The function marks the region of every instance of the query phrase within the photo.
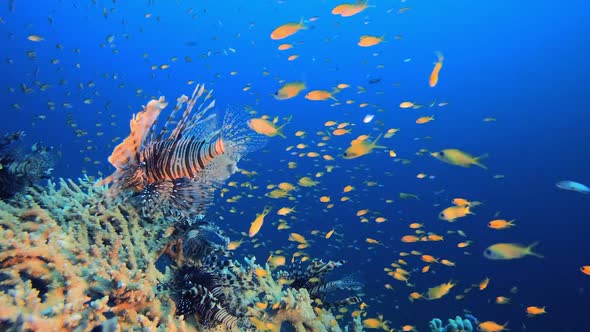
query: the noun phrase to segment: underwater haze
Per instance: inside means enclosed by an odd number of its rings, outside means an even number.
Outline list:
[[[322,309],[334,317],[326,329],[356,325],[368,331],[452,331],[429,326],[433,318],[469,317],[474,331],[590,331],[590,188],[590,102],[586,80],[590,74],[588,2],[556,1],[376,0],[354,2],[314,0],[209,1],[167,0],[4,0],[0,5],[1,73],[0,86],[1,136],[23,131],[14,153],[0,161],[5,171],[19,168],[8,163],[42,160],[47,168],[28,185],[10,187],[15,193],[2,204],[27,208],[26,186],[39,191],[50,181],[88,177],[93,183],[117,171],[146,167],[137,173],[115,176],[110,188],[135,177],[144,181],[105,193],[107,210],[126,203],[141,212],[145,202],[170,215],[160,221],[179,235],[178,219],[195,217],[193,207],[238,247],[230,249],[235,261],[254,258],[277,279],[295,261],[346,261],[327,277],[310,277],[309,282],[328,287],[332,279],[351,283],[338,289],[336,299],[356,297],[348,303],[331,303],[333,294],[316,295],[308,288],[317,316]],[[163,95],[168,103],[155,124],[144,127],[159,132],[181,95],[190,96],[200,83],[220,114],[237,112],[235,127],[213,131],[206,122],[190,122],[185,137],[210,144],[209,156],[198,150],[193,166],[204,172],[196,186],[178,191],[189,195],[182,204],[161,197],[177,193],[159,191],[160,181],[180,186],[180,177],[164,172],[166,162],[149,158],[189,160],[191,148],[181,149],[182,139],[166,147],[181,152],[168,154],[147,143],[125,143],[137,113]],[[271,319],[282,302],[260,295],[242,311],[227,310],[244,321],[227,329],[291,331],[295,329]],[[43,330],[42,324],[0,309],[0,329]],[[214,326],[202,312],[188,310],[182,325],[179,330]],[[32,271],[18,273],[8,257],[0,261],[1,275],[21,275],[25,285]],[[16,294],[8,282],[0,282],[0,304],[8,303]],[[210,170],[218,153],[238,169]],[[111,315],[83,317],[102,322],[114,316],[125,322],[125,311],[112,310]],[[56,160],[36,157],[34,143],[49,148]],[[18,301],[29,317],[47,317],[29,306]],[[113,152],[118,145],[129,148],[124,161]],[[152,168],[162,167],[162,177],[144,175]],[[168,125],[173,130],[182,116],[182,109]],[[0,249],[13,250],[6,234]],[[146,249],[162,255],[164,244]],[[559,181],[573,181],[573,187],[556,186]],[[101,296],[84,292],[90,302]],[[1,222],[5,230],[18,220]]]

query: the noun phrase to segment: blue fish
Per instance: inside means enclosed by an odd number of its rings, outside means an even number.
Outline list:
[[[583,184],[573,181],[561,181],[557,183],[556,182],[556,186],[561,189],[566,190],[574,191],[585,194],[590,194],[590,188],[587,186]]]

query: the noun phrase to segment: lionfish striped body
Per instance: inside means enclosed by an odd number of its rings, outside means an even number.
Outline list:
[[[167,105],[164,97],[150,101],[145,108],[131,119],[131,134],[114,149],[108,161],[117,169],[114,173],[97,184],[101,185],[112,183],[107,193],[107,201],[114,201],[126,193],[132,193],[140,197],[142,211],[144,215],[153,214],[156,210],[168,215],[190,217],[194,217],[202,214],[211,201],[215,190],[221,186],[227,178],[237,171],[237,162],[246,154],[262,146],[264,142],[261,136],[256,134],[247,127],[246,118],[235,111],[227,110],[221,128],[216,127],[217,115],[211,111],[215,104],[214,100],[207,103],[211,96],[212,91],[204,95],[204,85],[197,85],[190,99],[184,95],[177,99],[177,104],[157,136],[155,128],[157,119],[160,113]],[[186,108],[172,132],[167,131],[168,125],[174,120],[176,112],[186,104]],[[204,96],[203,101],[194,110],[197,102]]]

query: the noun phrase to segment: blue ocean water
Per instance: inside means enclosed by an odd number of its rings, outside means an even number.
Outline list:
[[[253,194],[232,204],[219,197],[210,212],[237,240],[264,206],[296,206],[289,230],[276,230],[277,214],[271,214],[259,235],[261,247],[246,243],[239,249],[264,261],[272,250],[296,251],[287,239],[290,232],[301,233],[313,242],[307,251],[312,257],[349,260],[344,272],[355,274],[366,283],[364,297],[370,318],[381,313],[397,327],[410,323],[423,332],[432,317],[448,318],[469,310],[482,321],[508,322],[511,331],[590,331],[585,315],[590,307],[590,277],[578,271],[582,265],[590,265],[587,224],[590,219],[590,195],[561,191],[554,186],[559,180],[576,180],[589,185],[588,165],[590,108],[586,84],[589,72],[587,4],[579,0],[561,4],[549,2],[397,1],[371,1],[369,9],[346,19],[329,13],[340,1],[26,1],[14,0],[0,4],[0,37],[2,41],[0,100],[3,114],[2,133],[23,129],[27,142],[43,141],[62,153],[53,176],[77,178],[84,172],[93,176],[113,172],[106,159],[120,138],[129,134],[129,118],[152,98],[163,95],[170,101],[193,90],[187,81],[205,82],[220,106],[252,107],[261,115],[293,119],[284,129],[287,138],[273,137],[264,149],[251,155],[239,167],[259,174],[252,179],[238,173],[229,181],[252,182],[259,189],[230,188],[226,195]],[[396,151],[398,161],[382,149],[351,161],[339,158],[352,139],[365,133],[374,137],[390,128],[401,128],[394,137],[379,142]],[[489,245],[500,242],[532,243],[541,242],[535,250],[546,257],[504,261],[486,260],[481,253]],[[438,151],[447,148],[457,148],[475,155],[490,154],[482,162],[490,169],[464,168],[442,163],[426,154],[416,155],[419,150]],[[315,188],[299,188],[295,201],[266,198],[267,184],[296,183],[301,176],[313,176],[324,171]],[[457,196],[485,203],[473,209],[476,214],[449,224],[436,217]],[[413,232],[406,225],[413,221],[425,223],[425,230],[446,236],[443,242],[403,243],[398,239]],[[458,285],[441,300],[408,302],[408,295],[451,280]],[[431,273],[421,274],[422,263],[417,256],[399,257],[399,253],[415,250],[455,262],[457,267],[433,265]],[[330,138],[325,147],[317,147],[327,120],[351,123],[352,134]],[[335,95],[341,105],[330,106],[336,101],[307,101],[303,96],[312,89],[330,90],[341,82],[352,86]],[[401,258],[408,262],[413,288],[390,277],[382,270]],[[281,41],[270,40],[269,33],[279,25],[304,19],[307,28]],[[288,101],[272,98],[283,82],[304,81],[308,89]],[[303,150],[332,155],[336,161],[296,156],[285,148],[301,143],[309,146]],[[429,88],[427,79],[436,61],[435,50],[446,56],[437,87]],[[516,228],[500,231],[485,227],[499,210],[503,219],[516,219]],[[384,36],[385,42],[365,49],[356,45],[361,35]],[[486,291],[473,290],[458,301],[455,296],[487,277],[492,281]],[[526,306],[547,306],[547,315],[526,318]],[[310,234],[311,230],[327,231],[337,230],[332,242]],[[370,222],[361,224],[355,212],[369,208]],[[426,105],[419,109],[399,109],[404,100]],[[436,120],[423,125],[414,124],[417,117],[434,115]],[[496,305],[493,300],[500,295],[512,298],[511,305]],[[415,193],[420,200],[400,199],[399,192]],[[329,210],[319,197],[330,196],[335,206]],[[470,248],[458,249],[456,243],[466,240],[474,241]],[[276,50],[281,43],[294,44],[289,51]],[[362,123],[365,114],[376,114],[372,123]],[[32,34],[44,37],[39,43],[26,40]],[[344,195],[341,188],[352,184],[356,190]],[[382,245],[366,244],[365,238],[377,239]],[[468,237],[445,233],[462,229]],[[389,221],[375,224],[377,214]],[[287,168],[287,162],[297,162],[297,169]],[[303,139],[294,135],[299,130],[307,132]],[[435,178],[417,179],[418,172]],[[293,62],[286,59],[291,54],[300,55]],[[349,202],[340,202],[341,195],[351,197]],[[333,172],[326,172],[325,165],[334,165]],[[34,91],[23,92],[22,83]],[[428,106],[448,101],[447,106]],[[43,92],[38,86],[52,84]],[[489,116],[498,121],[483,122]]]

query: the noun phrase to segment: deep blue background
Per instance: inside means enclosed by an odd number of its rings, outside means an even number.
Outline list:
[[[271,251],[294,246],[287,242],[288,231],[300,232],[313,242],[308,252],[315,257],[350,260],[345,273],[359,271],[367,286],[365,298],[371,318],[382,312],[394,325],[413,324],[423,331],[431,317],[447,318],[467,309],[482,320],[510,321],[510,330],[549,331],[590,331],[586,317],[590,303],[590,277],[578,272],[581,265],[590,265],[589,243],[590,195],[559,191],[553,184],[567,178],[588,184],[590,103],[587,91],[590,72],[587,13],[590,8],[585,2],[513,1],[371,1],[372,6],[354,17],[342,18],[329,14],[338,1],[151,1],[15,1],[15,12],[9,12],[5,0],[0,7],[1,72],[0,91],[1,132],[25,130],[28,144],[40,140],[59,149],[63,155],[54,175],[78,178],[83,170],[91,176],[112,171],[106,160],[114,145],[110,140],[128,135],[128,120],[152,97],[165,95],[169,101],[192,91],[186,81],[204,82],[214,90],[218,105],[250,105],[262,115],[294,117],[285,130],[289,139],[273,138],[264,151],[253,154],[239,166],[260,173],[255,179],[237,175],[231,180],[259,185],[256,191],[232,188],[226,196],[254,194],[231,204],[215,204],[210,217],[224,216],[237,240],[264,205],[297,207],[296,220],[289,220],[292,230],[276,231],[272,224],[280,218],[273,211],[258,236],[265,246],[255,249],[247,242],[240,249],[242,254],[256,254],[260,262]],[[301,142],[310,146],[302,151],[320,151],[316,134],[327,120],[355,123],[352,136],[333,137],[323,149],[332,156],[339,156],[353,138],[364,133],[375,135],[389,128],[402,128],[393,138],[382,142],[413,163],[404,166],[380,150],[356,160],[329,161],[294,156],[284,148]],[[432,266],[435,273],[424,275],[418,271],[424,264],[415,257],[406,257],[415,287],[409,288],[387,276],[382,269],[399,258],[398,252],[415,250],[457,262],[457,267]],[[341,82],[352,85],[335,96],[341,101],[356,100],[353,104],[330,107],[333,101],[311,102],[301,96],[282,102],[271,97],[281,85],[280,80],[306,82],[308,89],[330,89]],[[456,147],[474,154],[491,154],[484,162],[490,169],[465,169],[441,163],[432,157],[414,155],[421,147],[432,151]],[[495,242],[537,242],[544,259],[530,257],[514,261],[488,261],[480,253]],[[276,201],[263,196],[269,183],[290,182],[323,170],[325,165],[338,166],[321,178],[317,188],[299,188],[297,201]],[[398,239],[411,231],[406,225],[412,221],[424,222],[426,230],[442,234],[462,228],[474,243],[465,255],[455,244],[465,239],[454,234],[437,243],[403,244]],[[435,216],[457,196],[485,202],[474,210],[478,214],[449,225]],[[459,282],[449,296],[437,301],[407,302],[408,293],[423,290],[451,279]],[[320,18],[287,40],[273,41],[268,36],[276,26],[314,16]],[[492,231],[485,226],[498,210],[505,219],[516,219],[517,227],[506,231]],[[438,86],[428,88],[428,76],[436,59],[435,50],[446,55]],[[360,223],[355,211],[366,208],[389,219],[385,224]],[[490,287],[482,292],[474,290],[459,302],[453,297],[485,277],[491,277]],[[369,49],[355,45],[363,34],[385,35],[385,42]],[[526,318],[524,308],[530,305],[547,306],[547,316]],[[355,186],[350,202],[340,203],[342,188],[349,183]],[[308,234],[316,228],[323,234],[334,227],[337,233],[330,241]],[[409,100],[427,106],[418,110],[401,110],[398,103]],[[512,305],[499,306],[492,302],[498,295],[512,297]],[[325,211],[319,196],[330,195],[336,207]],[[418,117],[435,114],[435,121],[421,126],[413,123]],[[399,200],[399,191],[418,194],[421,200]],[[26,39],[29,34],[40,34],[45,40],[34,44]],[[283,42],[293,43],[294,49],[281,52],[276,49]],[[361,123],[366,113],[377,114],[372,124]],[[385,246],[368,246],[366,237],[378,239]],[[53,84],[47,91],[40,91],[34,81]],[[433,101],[450,103],[444,107],[427,107]],[[22,93],[21,82],[34,89],[33,93]],[[293,135],[298,129],[307,131],[303,140]],[[435,179],[416,179],[416,174],[424,172]],[[298,169],[287,169],[288,161],[297,161]],[[74,129],[88,131],[88,135],[76,137]],[[377,181],[380,185],[368,188],[363,181]],[[57,110],[48,110],[47,101],[56,102]],[[171,65],[167,70],[150,69],[163,64]],[[498,122],[482,122],[484,117],[496,117]],[[299,53],[299,59],[289,62],[287,56]],[[76,129],[65,123],[69,117],[77,124]],[[36,59],[28,59],[27,51],[36,51]],[[407,6],[412,8],[401,15],[396,11]],[[392,283],[394,291],[385,290],[384,283]],[[508,292],[515,285],[520,291],[515,295]],[[357,95],[357,85],[368,91]],[[110,45],[106,40],[108,35],[116,36]],[[231,206],[243,215],[230,213]],[[381,83],[367,84],[378,77]]]

